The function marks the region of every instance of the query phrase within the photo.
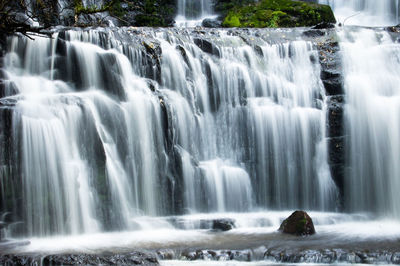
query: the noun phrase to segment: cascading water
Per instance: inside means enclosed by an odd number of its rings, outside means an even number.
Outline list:
[[[197,26],[201,25],[201,22],[206,18],[213,18],[217,17],[213,13],[212,0],[177,0],[177,4],[178,10],[176,19],[176,25],[179,27],[185,27],[189,26],[190,27]]]
[[[332,8],[338,21],[347,25],[381,26],[386,25],[397,25],[400,21],[399,13],[400,9],[399,0],[326,0],[318,0],[319,3],[324,4],[329,4]]]
[[[400,144],[399,112],[400,78],[400,47],[387,32],[381,30],[361,29],[347,30],[340,33],[342,41],[341,46],[343,53],[345,80],[345,87],[347,96],[346,119],[346,126],[349,137],[348,142],[348,162],[349,166],[346,177],[346,200],[350,211],[376,211],[388,216],[400,217],[400,197],[398,191],[400,184],[399,176],[400,172],[399,166]]]
[[[340,1],[321,0],[318,2],[330,4],[340,22],[345,22],[343,28],[338,31],[342,53],[344,84],[346,99],[345,114],[346,160],[344,200],[347,210],[354,212],[361,211],[372,211],[387,217],[400,217],[400,199],[397,192],[400,185],[399,176],[399,163],[398,159],[400,155],[398,129],[399,106],[398,101],[400,77],[399,67],[400,61],[398,55],[400,48],[397,37],[381,29],[369,29],[345,26],[352,24],[361,26],[394,25],[399,23],[399,1],[395,0],[370,1],[366,0]]]
[[[141,35],[132,34],[127,28],[110,31],[70,31],[54,33],[53,40],[39,37],[34,41],[21,37],[10,38],[5,71],[11,89],[1,101],[1,112],[11,124],[12,136],[8,145],[14,149],[1,152],[9,158],[2,161],[2,183],[13,184],[13,191],[1,195],[3,210],[16,210],[16,215],[25,223],[14,228],[13,233],[38,236],[142,228],[147,226],[141,217],[206,212],[246,212],[261,208],[281,208],[334,209],[336,197],[335,186],[330,177],[326,159],[324,93],[319,74],[319,64],[312,59],[318,56],[310,42],[299,40],[285,40],[272,44],[267,42],[268,30],[259,37],[251,35],[245,43],[246,35],[228,35],[226,31],[217,31],[205,36],[179,30],[143,30]],[[258,44],[253,47],[247,43],[252,39]],[[289,32],[271,34],[290,35]]]

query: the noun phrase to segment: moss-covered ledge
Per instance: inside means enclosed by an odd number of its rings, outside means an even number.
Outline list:
[[[260,0],[260,1],[240,6],[236,6],[229,10],[223,21],[222,25],[225,27],[255,27],[259,28],[270,27],[274,28],[279,27],[300,27],[313,26],[322,23],[336,23],[336,20],[330,6],[307,2],[292,0]]]

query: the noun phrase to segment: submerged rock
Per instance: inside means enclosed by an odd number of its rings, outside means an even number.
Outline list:
[[[218,220],[213,220],[212,228],[213,230],[224,231],[228,231],[234,228],[235,226],[235,221],[232,219],[216,219]]]
[[[282,231],[284,233],[298,235],[312,235],[316,233],[315,230],[312,219],[311,218],[306,212],[302,211],[294,211],[288,218],[283,221],[278,231]]]

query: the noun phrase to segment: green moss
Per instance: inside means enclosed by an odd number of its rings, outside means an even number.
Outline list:
[[[222,25],[226,27],[257,27],[261,28],[266,27],[291,27],[312,26],[323,22],[332,23],[336,22],[332,11],[329,6],[305,2],[289,0],[261,0],[261,1],[244,5],[232,7],[226,15]]]
[[[302,234],[305,230],[304,231],[307,222],[306,218],[302,218],[304,219],[299,220],[296,226],[296,230],[298,234]]]
[[[111,15],[118,18],[122,18],[127,12],[122,8],[120,0],[114,0],[110,5],[109,11]]]
[[[82,0],[74,0],[74,9],[75,15],[86,14],[90,14],[108,11],[112,8],[111,7],[114,3],[114,1],[111,1],[109,4],[103,5],[100,7],[98,7],[95,5],[88,7],[84,7]]]
[[[239,18],[236,14],[232,13],[229,13],[227,17],[225,19],[223,23],[223,26],[226,27],[240,27],[241,24]]]

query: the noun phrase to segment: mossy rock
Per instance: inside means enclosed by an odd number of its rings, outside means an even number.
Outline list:
[[[316,233],[315,230],[312,219],[311,218],[306,212],[302,211],[294,211],[288,218],[283,221],[278,231],[282,231],[284,233],[302,236],[308,235],[312,235]]]
[[[225,17],[222,25],[225,27],[253,27],[260,28],[269,27],[273,28],[282,27],[300,27],[313,26],[322,23],[336,23],[336,20],[332,11],[328,5],[324,5],[306,2],[290,0],[261,0],[261,1],[231,8]]]

